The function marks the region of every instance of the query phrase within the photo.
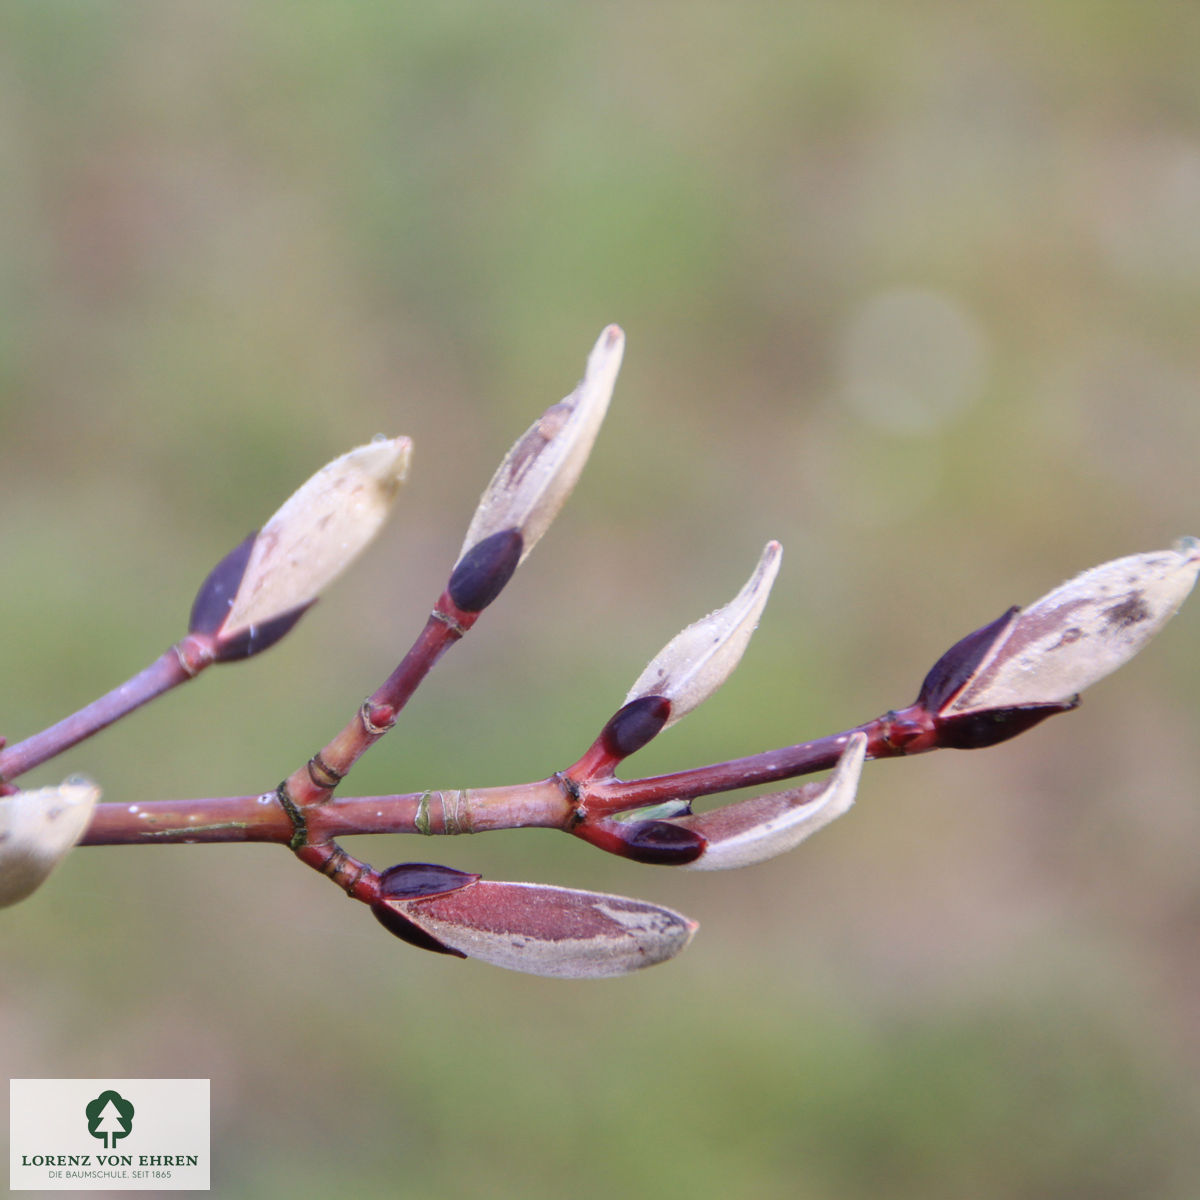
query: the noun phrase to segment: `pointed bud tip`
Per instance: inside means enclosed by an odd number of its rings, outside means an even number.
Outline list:
[[[612,360],[616,360],[614,368],[619,367],[625,344],[625,333],[619,325],[610,324],[601,333],[589,355],[585,380],[598,371],[614,365]]]

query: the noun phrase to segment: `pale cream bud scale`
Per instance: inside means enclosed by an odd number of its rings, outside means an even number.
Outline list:
[[[100,788],[84,777],[74,776],[57,786],[19,792],[0,798],[0,906],[7,906],[22,900],[35,891],[83,835],[100,795]]]
[[[589,455],[609,404],[624,352],[624,332],[612,324],[603,331],[590,354],[583,379],[568,397],[549,408],[512,447],[483,493],[464,540],[459,560],[480,541],[503,530],[516,529],[523,539],[522,561],[545,532],[573,489]]]
[[[229,611],[221,627],[221,637],[230,637],[311,603],[375,537],[385,521],[408,470],[412,443],[408,437],[379,438],[335,458],[301,486],[259,531]]]
[[[1124,557],[1085,571],[1018,613],[978,665],[961,691],[941,711],[946,716],[1012,707],[1065,702],[1133,657],[1172,617],[1192,590],[1200,568],[1200,541],[1184,537],[1173,549]]]
[[[703,855],[684,865],[684,869],[701,870],[734,869],[762,862],[787,852],[849,810],[854,802],[867,747],[867,736],[861,732],[850,735],[843,753],[827,779],[766,796],[761,796],[698,815],[672,819],[671,823],[689,828],[703,835],[708,843]]]

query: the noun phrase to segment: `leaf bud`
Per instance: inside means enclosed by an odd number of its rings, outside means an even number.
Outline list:
[[[605,725],[598,740],[608,758],[614,761],[619,761],[631,755],[651,741],[668,724],[672,710],[671,702],[661,695],[642,695],[624,704]]]
[[[1200,571],[1200,542],[1185,537],[1171,550],[1135,555],[1108,562],[1080,574],[1023,610],[1016,608],[957,643],[931,669],[922,686],[917,705],[939,718],[940,744],[986,745],[1016,734],[1047,715],[1073,707],[1078,693],[1124,664],[1160,630],[1186,599]]]
[[[0,796],[0,906],[8,906],[25,898],[38,888],[84,833],[101,792],[94,783],[80,776],[72,776],[60,785]]]
[[[372,905],[376,915],[390,930],[413,942],[411,931],[426,938],[425,947],[483,961],[503,968],[535,975],[565,978],[599,978],[619,975],[672,958],[687,945],[698,926],[673,910],[623,897],[538,884],[475,880],[449,890],[410,898],[382,897]],[[389,921],[397,917],[409,932],[400,932]]]
[[[452,572],[447,588],[451,600],[462,612],[473,613],[481,612],[496,599],[513,575],[522,557],[523,541],[521,533],[514,527],[490,535],[477,543],[461,557]]]
[[[379,438],[333,460],[302,485],[256,534],[251,535],[217,564],[200,589],[193,605],[188,631],[212,638],[217,661],[234,661],[263,651],[289,631],[303,613],[380,531],[407,472],[412,443],[408,437]]]

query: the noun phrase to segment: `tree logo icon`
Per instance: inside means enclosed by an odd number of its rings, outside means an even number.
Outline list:
[[[102,1139],[106,1149],[113,1149],[117,1140],[126,1137],[132,1130],[134,1111],[134,1105],[114,1090],[106,1090],[84,1107],[90,1135]]]

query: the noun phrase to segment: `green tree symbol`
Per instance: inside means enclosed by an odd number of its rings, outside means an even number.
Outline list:
[[[132,1129],[134,1111],[134,1105],[112,1089],[103,1092],[84,1107],[90,1135],[104,1140],[105,1148],[111,1150],[118,1139],[128,1136]]]

